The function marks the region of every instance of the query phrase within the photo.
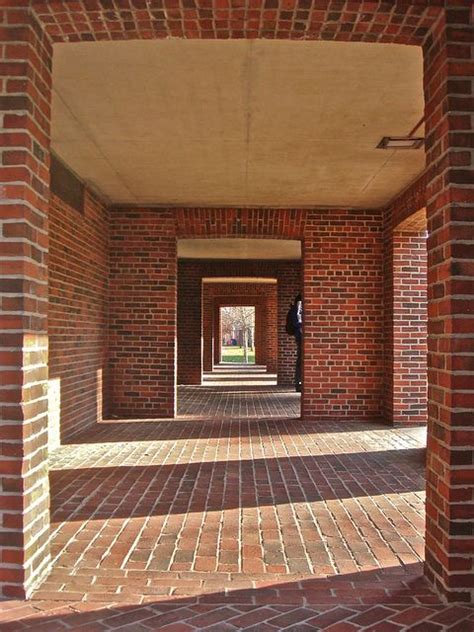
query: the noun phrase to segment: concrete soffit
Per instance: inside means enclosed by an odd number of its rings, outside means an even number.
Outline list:
[[[424,149],[410,151],[375,149],[382,136],[407,134],[423,115],[422,62],[420,47],[390,44],[248,40],[216,41],[168,40],[55,44],[53,65],[52,150],[94,190],[113,205],[170,207],[375,208],[384,206],[422,172],[425,165]]]

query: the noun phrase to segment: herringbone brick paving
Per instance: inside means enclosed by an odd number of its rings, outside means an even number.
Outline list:
[[[299,395],[286,393],[277,404],[279,411],[286,407],[284,396],[294,398],[285,418],[239,418],[101,423],[74,444],[61,447],[52,456],[51,468],[53,544],[53,570],[31,601],[0,603],[0,630],[126,630],[130,632],[208,630],[298,631],[321,630],[340,632],[356,630],[457,630],[463,632],[474,629],[474,610],[462,605],[443,606],[422,577],[424,510],[424,427],[396,429],[378,425],[304,422],[293,416]],[[279,391],[268,391],[278,399]]]

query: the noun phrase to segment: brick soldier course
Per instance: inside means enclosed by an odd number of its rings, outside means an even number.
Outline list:
[[[412,415],[403,415],[403,421],[419,421],[424,414],[422,393],[422,273],[421,242],[396,226],[426,206],[428,297],[428,419],[425,577],[439,594],[451,601],[472,602],[473,508],[472,420],[474,411],[472,299],[473,295],[472,148],[472,8],[470,0],[419,0],[394,2],[294,1],[255,2],[240,8],[225,3],[128,0],[73,0],[53,1],[3,0],[0,5],[2,139],[1,264],[1,451],[0,585],[4,597],[19,598],[29,595],[50,569],[48,458],[48,364],[52,379],[63,377],[67,368],[61,348],[60,318],[82,323],[69,381],[64,384],[65,438],[97,420],[89,388],[80,394],[76,388],[81,354],[91,386],[103,379],[105,408],[112,414],[130,418],[171,417],[175,412],[176,353],[178,280],[176,237],[264,237],[302,240],[305,313],[303,420],[308,423],[363,421],[400,421],[400,408],[414,388]],[[60,242],[69,211],[56,212],[48,191],[52,54],[54,42],[170,37],[323,39],[416,45],[423,48],[427,170],[422,179],[386,209],[256,209],[102,209],[102,203],[88,196],[82,228],[71,253],[71,282],[61,288],[61,262],[68,251]],[[397,273],[397,258],[404,248],[417,258],[414,271],[402,271],[416,287],[416,304],[410,316],[420,361],[417,367],[406,367],[399,343],[404,337],[396,311],[406,286]],[[108,286],[108,340],[105,353],[103,346],[104,286]],[[399,384],[389,368],[407,371],[407,384]],[[109,213],[108,234],[92,223],[102,222]],[[363,483],[364,470],[371,463],[363,460],[356,473]],[[70,300],[78,311],[68,314],[64,309]],[[91,277],[76,270],[87,262]],[[48,267],[50,271],[51,302],[48,308]],[[80,241],[93,245],[85,253]],[[344,629],[357,629],[357,619]],[[52,345],[48,363],[47,337]],[[105,260],[110,268],[104,281]],[[429,629],[436,629],[435,613]],[[110,501],[117,506],[118,492]],[[86,341],[95,351],[85,351]]]

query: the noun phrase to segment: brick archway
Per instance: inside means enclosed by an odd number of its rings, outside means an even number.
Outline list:
[[[454,2],[435,0],[390,3],[322,1],[311,4],[293,1],[258,3],[253,7],[213,7],[199,0],[183,8],[167,0],[148,3],[143,0],[86,0],[80,2],[33,0],[3,1],[1,34],[7,77],[2,83],[5,133],[2,174],[3,183],[2,284],[7,296],[2,306],[3,344],[2,430],[7,454],[2,458],[6,492],[2,523],[6,545],[1,570],[4,596],[26,595],[48,568],[49,517],[46,455],[47,429],[47,278],[50,106],[52,42],[85,41],[163,37],[323,39],[419,45],[423,46],[427,166],[426,206],[428,222],[429,350],[429,401],[427,573],[439,591],[450,599],[473,600],[469,579],[472,568],[472,465],[469,446],[474,400],[471,377],[473,328],[470,319],[473,270],[472,235],[472,153],[466,150],[467,131],[472,127],[470,108],[472,64],[472,8],[469,0]],[[370,217],[352,212],[327,215],[325,211],[309,211],[305,233],[305,299],[308,321],[325,299],[335,308],[334,297],[311,284],[310,271],[324,280],[324,266],[334,262],[334,248],[325,247],[328,230],[344,253],[347,241],[340,224],[349,221],[362,232],[376,231]],[[304,354],[317,362],[305,375],[306,392],[315,396],[306,405],[306,414],[318,414],[318,351],[312,348],[318,334],[307,327]],[[174,353],[175,318],[171,307],[156,341],[168,346],[170,358]],[[162,280],[167,290],[158,298],[174,299],[176,270],[171,264]],[[332,393],[329,405],[350,406],[348,393]],[[170,233],[168,248],[174,239],[174,214],[164,213]],[[167,389],[173,391],[174,374],[170,371],[162,376]],[[380,370],[377,385],[372,385],[374,402],[382,379]],[[153,389],[146,404],[155,405]],[[341,324],[346,316],[338,312]]]

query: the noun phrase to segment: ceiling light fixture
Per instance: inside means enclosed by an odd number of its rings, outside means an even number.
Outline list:
[[[425,117],[423,115],[413,129],[405,136],[384,136],[377,146],[377,148],[384,149],[418,149],[424,145],[424,137],[415,136],[416,131],[420,128],[425,121]]]
[[[382,149],[418,149],[423,146],[424,141],[424,137],[404,136],[386,136],[378,143],[377,148]]]

